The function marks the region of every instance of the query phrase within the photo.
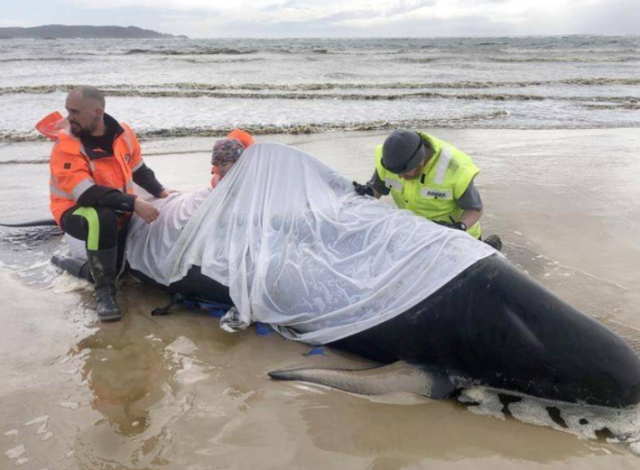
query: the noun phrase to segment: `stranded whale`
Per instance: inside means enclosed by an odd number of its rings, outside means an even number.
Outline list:
[[[334,347],[386,365],[402,361],[411,386],[427,396],[442,398],[459,386],[480,385],[548,399],[622,408],[640,402],[640,359],[622,339],[593,319],[575,310],[525,273],[521,272],[493,249],[461,232],[441,227],[406,211],[396,210],[379,201],[354,195],[350,182],[308,154],[278,144],[257,144],[248,150],[215,190],[158,201],[162,215],[152,226],[133,219],[126,254],[133,271],[144,280],[154,282],[175,293],[216,302],[233,303],[237,309],[232,325],[243,327],[254,321],[268,323],[288,339]],[[384,375],[384,369],[369,374],[314,370],[272,372],[274,378],[311,381],[363,393],[375,393],[376,386],[366,387]]]
[[[553,400],[611,407],[624,407],[640,403],[640,359],[621,338],[593,319],[574,309],[490,248],[460,232],[451,230],[368,198],[354,196],[349,182],[307,154],[282,145],[260,144],[250,149],[218,188],[160,200],[161,218],[150,226],[133,218],[127,244],[127,257],[132,272],[142,280],[187,297],[234,305],[240,310],[234,324],[245,326],[254,321],[268,323],[287,338],[334,347],[389,366],[363,371],[304,369],[269,373],[275,379],[308,381],[363,394],[405,391],[441,399],[460,387],[479,385]]]
[[[626,407],[640,402],[640,360],[624,340],[595,320],[581,313],[560,299],[543,286],[499,256],[492,256],[479,261],[458,275],[435,293],[401,314],[378,325],[326,345],[384,364],[404,363],[399,374],[397,367],[357,371],[322,369],[303,369],[268,373],[273,379],[306,381],[366,395],[406,391],[433,398],[443,398],[459,387],[478,385],[559,401],[611,407]],[[168,286],[168,291],[215,302],[229,303],[230,299],[228,288],[201,274],[201,269],[195,266],[183,280]],[[134,273],[148,282],[154,282],[142,273]]]
[[[433,369],[444,372],[461,386],[474,384],[554,400],[612,407],[625,407],[640,402],[640,359],[621,338],[593,319],[579,312],[554,295],[550,291],[503,259],[490,256],[466,270],[436,293],[402,315],[370,329],[335,342],[331,346],[380,362],[389,363],[400,360],[416,364],[427,364]],[[321,370],[306,370],[287,375],[286,379],[326,383]]]

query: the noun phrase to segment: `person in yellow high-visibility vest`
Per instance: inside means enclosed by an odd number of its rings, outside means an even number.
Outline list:
[[[480,194],[474,183],[474,179],[480,170],[467,155],[446,142],[426,133],[400,129],[391,133],[382,145],[377,145],[375,153],[375,171],[370,181],[365,184],[353,183],[358,194],[379,198],[383,195],[391,194],[396,204],[400,208],[409,210],[434,222],[464,231],[478,239],[482,239],[482,232],[479,221],[483,214],[484,209]],[[501,249],[493,244],[496,235],[487,240],[495,248]]]

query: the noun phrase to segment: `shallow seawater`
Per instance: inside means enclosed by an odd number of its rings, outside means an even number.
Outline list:
[[[538,468],[546,466],[592,469],[638,467],[639,410],[614,411],[552,403],[526,398],[506,404],[502,393],[470,387],[457,399],[433,401],[412,397],[362,397],[310,385],[270,381],[265,373],[271,370],[299,367],[371,367],[371,363],[324,348],[321,354],[310,354],[312,348],[254,328],[232,335],[218,328],[218,320],[201,311],[179,308],[166,317],[152,317],[150,311],[169,302],[167,296],[128,277],[122,280],[118,296],[126,315],[120,323],[101,324],[96,321],[91,286],[58,271],[47,262],[52,254],[65,252],[60,235],[53,230],[3,230],[0,234],[0,320],[4,326],[0,346],[0,468],[65,469],[362,468]],[[447,129],[432,132],[473,155],[482,172],[477,181],[486,205],[485,232],[502,235],[506,257],[578,309],[616,327],[632,345],[640,339],[640,321],[637,314],[640,250],[634,234],[640,225],[637,146],[640,135],[635,129],[528,131]],[[151,140],[142,144],[149,164],[165,184],[187,192],[208,184],[210,138]],[[373,173],[372,150],[384,137],[384,132],[262,137],[258,140],[287,142],[315,155],[350,178],[363,182]],[[47,218],[47,164],[9,164],[0,169],[0,214],[3,221]],[[0,161],[14,154],[41,159],[47,152],[47,144],[23,143],[0,148]]]

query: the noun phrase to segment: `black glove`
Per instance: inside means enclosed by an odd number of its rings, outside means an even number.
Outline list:
[[[372,186],[368,184],[360,184],[355,181],[353,181],[353,185],[357,194],[361,196],[365,196],[365,195],[373,197],[375,196],[374,190]]]
[[[455,228],[452,223],[446,221],[434,220],[433,222],[439,225],[449,228]]]
[[[453,229],[455,229],[464,231],[468,230],[467,229],[466,225],[462,222],[457,222],[451,221],[453,222],[441,221],[434,221],[436,224],[444,226]]]
[[[466,224],[465,224],[462,222],[459,221],[457,222],[452,223],[452,228],[466,232],[467,228]]]

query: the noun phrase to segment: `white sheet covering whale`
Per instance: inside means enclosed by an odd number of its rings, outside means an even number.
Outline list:
[[[130,227],[126,253],[130,266],[166,286],[183,278],[192,266],[200,266],[203,274],[228,287],[243,324],[257,321],[270,324],[285,337],[314,344],[325,344],[368,329],[407,311],[479,260],[497,252],[463,232],[442,227],[404,210],[398,210],[374,198],[356,196],[350,181],[312,156],[291,147],[278,144],[257,144],[249,148],[220,184],[213,190],[204,189],[192,194],[178,194],[154,202],[162,214],[152,225],[134,217]]]

